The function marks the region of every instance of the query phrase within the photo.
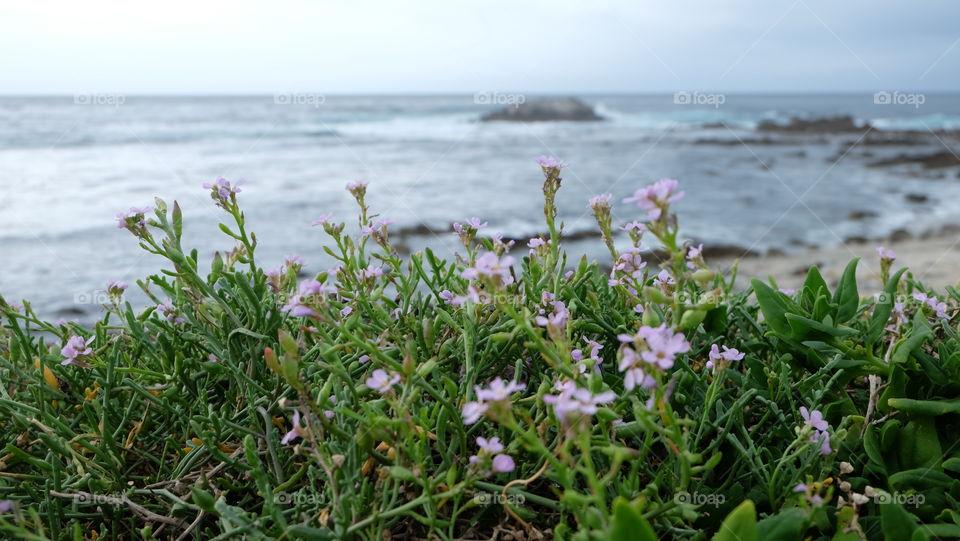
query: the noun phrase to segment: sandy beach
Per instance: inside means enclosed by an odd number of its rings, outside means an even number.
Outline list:
[[[956,285],[960,279],[960,234],[949,227],[936,234],[917,238],[894,241],[875,241],[860,243],[847,243],[840,246],[811,248],[787,254],[743,258],[739,260],[738,287],[746,287],[749,278],[765,279],[769,276],[774,276],[781,287],[795,288],[804,282],[808,267],[815,264],[832,287],[837,283],[846,265],[852,258],[859,257],[858,276],[862,294],[869,294],[881,290],[879,261],[875,248],[882,246],[892,249],[897,256],[894,268],[905,266],[913,276],[927,285],[939,289],[947,285]],[[711,263],[728,273],[734,262],[734,258],[714,258]]]

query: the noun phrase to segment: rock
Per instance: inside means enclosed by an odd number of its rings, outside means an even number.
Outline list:
[[[600,121],[604,119],[596,114],[592,107],[575,98],[538,98],[505,108],[482,116],[480,120],[485,122],[494,121],[530,122],[555,121]]]
[[[756,127],[757,131],[764,131],[811,134],[836,133],[861,133],[871,129],[869,123],[859,127],[855,122],[854,118],[848,115],[844,115],[808,120],[794,117],[785,125],[768,120],[762,122]]]
[[[917,163],[922,164],[925,169],[932,169],[956,166],[960,165],[960,158],[954,153],[950,151],[940,151],[929,154],[913,155],[901,154],[892,158],[881,160],[868,164],[869,167],[881,167],[905,164]]]
[[[852,212],[848,215],[848,219],[860,221],[868,218],[872,218],[878,215],[875,211],[865,210],[858,210]]]
[[[905,200],[911,203],[921,204],[927,202],[929,198],[927,195],[914,193],[909,193],[905,195]]]
[[[903,229],[898,229],[891,233],[888,240],[891,242],[900,242],[910,240],[912,236],[909,232]]]

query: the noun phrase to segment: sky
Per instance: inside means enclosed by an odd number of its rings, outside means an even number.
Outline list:
[[[0,94],[65,94],[87,92],[142,94],[264,94],[287,92],[399,94],[465,93],[511,91],[550,93],[633,93],[689,91],[768,92],[960,91],[960,3],[955,0],[918,0],[910,3],[857,0],[573,0],[444,0],[171,0],[153,3],[107,0],[3,3],[0,12]]]

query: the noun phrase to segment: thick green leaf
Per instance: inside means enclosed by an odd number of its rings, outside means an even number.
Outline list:
[[[905,541],[910,539],[917,527],[916,522],[916,518],[905,510],[901,504],[891,502],[879,506],[881,517],[881,525],[885,541]]]
[[[917,415],[932,416],[942,415],[950,413],[960,413],[960,398],[949,400],[917,400],[905,398],[892,398],[887,401],[888,405],[895,409]]]
[[[761,520],[757,525],[757,530],[759,539],[773,539],[785,541],[795,540],[799,541],[802,537],[805,530],[806,520],[806,513],[800,509],[796,508],[791,508]]]
[[[759,538],[755,507],[752,501],[746,500],[729,514],[723,522],[717,534],[713,537],[713,541],[757,541]]]
[[[786,318],[786,314],[791,311],[789,306],[784,300],[784,296],[779,292],[774,290],[759,280],[753,279],[751,282],[758,302],[766,323],[775,331],[784,335],[789,335],[791,330]]]
[[[834,303],[838,305],[835,319],[838,324],[847,322],[856,314],[859,303],[859,296],[856,279],[856,269],[859,259],[855,257],[846,267],[834,295]]]
[[[906,270],[906,268],[902,268],[895,273],[887,282],[883,292],[879,297],[876,302],[873,314],[869,322],[867,333],[865,340],[868,347],[872,347],[881,336],[891,314],[895,302],[897,287],[902,275]]]
[[[614,514],[608,540],[613,541],[657,541],[657,536],[648,521],[628,502],[621,498],[614,503]]]

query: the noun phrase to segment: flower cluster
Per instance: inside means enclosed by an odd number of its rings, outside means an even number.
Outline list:
[[[810,442],[820,443],[820,452],[824,455],[828,455],[832,453],[830,442],[829,425],[819,410],[814,410],[810,411],[805,407],[801,406],[799,409],[800,414],[804,421],[804,425],[814,428],[814,432],[810,437]]]
[[[745,354],[734,348],[729,348],[723,344],[721,351],[717,344],[712,344],[711,347],[708,358],[709,358],[705,366],[708,370],[715,368],[722,369],[728,362],[735,361],[739,361],[743,359]]]
[[[920,291],[913,294],[913,298],[927,307],[935,313],[936,317],[943,319],[951,319],[951,316],[947,313],[948,305],[934,296],[928,296]]]
[[[146,238],[150,235],[146,228],[147,224],[145,215],[153,210],[152,207],[142,207],[144,208],[131,207],[127,213],[117,213],[117,227],[121,229],[126,229],[139,238]]]
[[[624,199],[623,203],[635,203],[637,207],[646,212],[648,221],[662,221],[668,216],[670,203],[680,200],[684,196],[684,192],[677,191],[678,181],[671,179],[662,179],[652,185],[637,190],[633,196]]]
[[[506,473],[515,470],[515,464],[513,459],[510,455],[503,452],[505,448],[497,436],[489,439],[482,437],[477,437],[476,442],[480,450],[479,454],[470,456],[469,463],[473,466],[480,468],[482,472],[487,472],[486,468],[495,473]]]
[[[676,333],[664,323],[657,327],[642,326],[636,335],[621,334],[617,337],[622,343],[619,370],[625,372],[624,381],[625,388],[630,391],[637,387],[651,388],[656,382],[650,374],[654,371],[671,369],[677,355],[690,351],[690,346],[682,333]]]
[[[241,192],[240,186],[244,183],[243,179],[232,185],[228,180],[222,177],[218,177],[213,183],[203,183],[203,188],[210,190],[210,196],[216,202],[217,206],[229,211],[232,207],[236,205],[236,194]]]
[[[509,399],[510,395],[526,388],[523,383],[512,382],[506,383],[499,376],[489,383],[489,388],[475,387],[476,400],[465,403],[462,409],[465,424],[474,424],[485,415],[495,420],[502,418],[510,409]]]
[[[607,391],[595,394],[586,389],[578,387],[573,381],[565,381],[556,383],[555,388],[559,393],[555,395],[544,395],[543,399],[545,403],[553,406],[554,413],[564,426],[577,427],[588,423],[590,418],[597,413],[601,405],[613,402],[616,398],[616,394],[611,391]]]
[[[84,361],[93,354],[93,350],[88,346],[94,341],[94,336],[86,340],[79,336],[71,336],[68,340],[64,347],[61,349],[61,353],[65,358],[60,365],[68,365],[73,364],[82,367],[88,367],[91,366]]]

